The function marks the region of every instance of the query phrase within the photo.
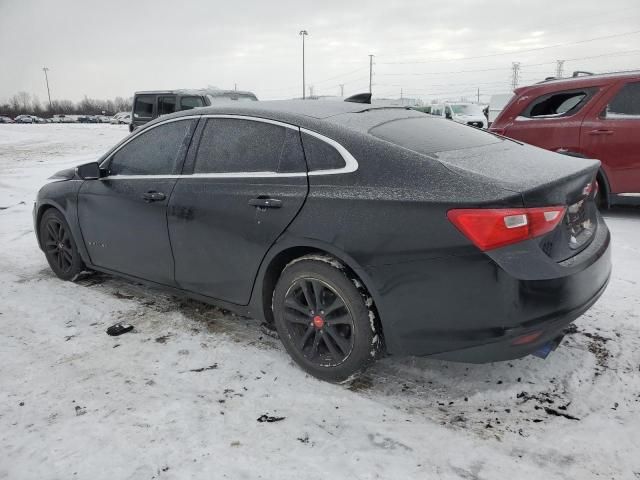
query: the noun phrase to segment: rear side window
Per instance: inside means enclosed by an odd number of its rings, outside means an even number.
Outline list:
[[[110,175],[167,175],[176,174],[180,162],[186,151],[197,120],[190,119],[171,122],[152,128],[140,134],[126,144],[112,156],[109,166]]]
[[[345,161],[341,154],[332,146],[326,142],[306,133],[302,133],[302,137],[305,155],[309,171],[331,170],[345,167]]]
[[[626,84],[616,95],[607,107],[606,114],[606,118],[617,118],[636,117],[640,118],[640,82]]]
[[[186,97],[181,97],[180,102],[180,110],[187,110],[195,108],[204,106],[204,101],[202,97],[192,96]]]
[[[176,111],[176,96],[159,96],[158,99],[158,116],[173,113]]]
[[[153,109],[155,101],[155,96],[149,95],[140,95],[135,98],[134,113],[134,118],[153,118]]]
[[[450,151],[499,143],[504,141],[498,137],[478,129],[441,119],[426,117],[414,117],[395,120],[384,123],[370,129],[369,133],[378,138],[422,154],[430,154],[438,152]]]
[[[594,89],[585,89],[583,90],[575,90],[555,93],[544,95],[538,98],[531,104],[527,108],[520,116],[531,118],[545,118],[566,116],[575,114],[584,106],[595,91]]]
[[[240,119],[214,118],[208,119],[202,134],[195,164],[194,173],[231,173],[254,172],[304,172],[304,157],[300,140],[300,135],[297,130],[259,121]]]

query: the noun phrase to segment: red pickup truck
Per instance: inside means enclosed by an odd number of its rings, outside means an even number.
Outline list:
[[[640,71],[592,75],[577,75],[564,79],[551,79],[537,84],[516,89],[514,96],[490,127],[492,132],[563,154],[601,160],[602,164],[598,176],[599,197],[603,207],[615,204],[640,204]]]

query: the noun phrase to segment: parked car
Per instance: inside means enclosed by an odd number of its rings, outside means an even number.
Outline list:
[[[515,95],[493,124],[490,130],[506,136],[569,156],[597,159],[602,162],[598,175],[599,199],[603,205],[640,203],[640,71],[608,74],[579,76],[563,79],[553,79],[515,90]]]
[[[240,102],[249,101],[257,101],[257,97],[251,92],[245,91],[205,89],[201,90],[172,90],[135,92],[133,103],[133,119],[130,123],[130,131],[160,116],[180,111],[234,101]]]
[[[34,117],[30,115],[19,115],[14,118],[15,123],[27,123],[31,124],[32,123],[36,123]]]
[[[119,112],[114,115],[110,120],[111,125],[112,124],[129,124],[131,120],[131,113],[129,112]]]
[[[490,97],[489,105],[488,120],[488,126],[490,127],[500,113],[513,97],[513,93],[506,93],[502,94],[495,94]]]
[[[99,119],[98,116],[94,115],[81,115],[77,117],[77,122],[82,123],[99,123]]]
[[[12,119],[8,116],[0,115],[0,123],[15,123],[13,119]]]
[[[560,158],[557,154],[411,110],[358,103],[282,101],[236,103],[176,113],[156,119],[123,140],[95,162],[59,172],[39,191],[34,209],[35,232],[51,268],[59,278],[69,280],[88,268],[148,282],[274,325],[287,351],[303,369],[324,380],[341,381],[360,372],[381,353],[427,355],[446,359],[480,362],[510,359],[536,352],[543,356],[558,345],[565,327],[588,309],[605,289],[611,270],[608,229],[595,206],[593,184],[600,162],[578,158]]]
[[[478,128],[487,128],[487,120],[480,105],[469,103],[445,103],[443,104],[432,105],[431,110],[431,115],[444,117],[453,121]]]
[[[431,114],[431,105],[426,105],[428,106],[412,107],[413,111],[414,110],[422,112],[422,113]]]

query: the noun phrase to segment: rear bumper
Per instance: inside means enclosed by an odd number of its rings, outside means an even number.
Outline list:
[[[542,319],[534,325],[521,326],[512,329],[506,333],[503,339],[485,344],[431,355],[435,358],[446,360],[470,363],[482,363],[511,360],[523,357],[537,351],[546,344],[561,337],[566,327],[589,309],[595,303],[605,290],[608,283],[608,277],[606,282],[594,296],[585,304],[568,312],[558,314],[554,314]],[[513,341],[523,336],[540,333],[536,340],[522,345],[514,345]]]
[[[463,256],[450,256],[431,260],[377,268],[371,275],[381,296],[378,304],[388,352],[392,354],[431,356],[449,360],[479,363],[519,358],[538,350],[540,346],[559,336],[564,328],[591,307],[605,290],[611,273],[610,235],[605,223],[600,218],[595,237],[587,248],[568,261],[545,266],[534,256],[531,266],[523,265],[525,256],[509,250],[491,256],[481,253]],[[520,345],[512,345],[515,340],[531,333],[540,333],[534,341]]]

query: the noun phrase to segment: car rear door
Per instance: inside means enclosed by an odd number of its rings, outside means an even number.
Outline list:
[[[502,133],[507,136],[526,143],[550,150],[562,153],[579,151],[580,139],[580,128],[585,112],[584,108],[598,91],[594,88],[583,88],[581,89],[569,89],[540,95],[527,105],[524,109]]]
[[[640,193],[640,81],[621,82],[607,93],[603,100],[597,107],[590,110],[583,123],[581,134],[582,150],[589,157],[601,160],[609,181],[610,193]]]
[[[168,223],[175,264],[175,279],[181,288],[207,296],[238,304],[248,304],[258,269],[267,251],[295,217],[305,201],[308,191],[306,164],[298,128],[287,124],[255,118],[218,115],[204,118],[194,138],[199,137],[198,153],[188,159],[183,174],[176,184],[169,204]]]
[[[144,130],[117,149],[101,166],[108,168],[108,175],[101,179],[85,181],[81,186],[78,197],[78,218],[83,237],[92,263],[96,266],[166,285],[174,285],[174,266],[167,226],[167,206],[197,121],[195,118],[168,121]]]

